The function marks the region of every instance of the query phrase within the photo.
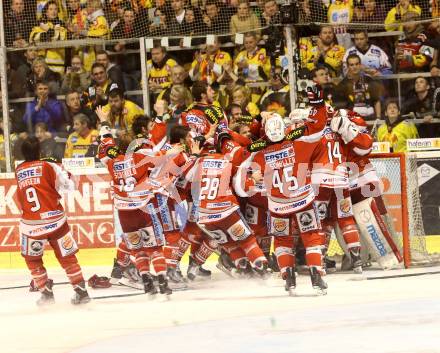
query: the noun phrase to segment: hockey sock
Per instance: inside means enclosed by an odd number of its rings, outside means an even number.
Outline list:
[[[322,260],[322,239],[318,232],[310,232],[306,233],[302,233],[301,235],[306,251],[306,262],[307,266],[317,268],[319,272],[323,273]]]
[[[267,264],[267,259],[260,247],[258,245],[256,240],[254,236],[249,236],[248,238],[240,242],[239,244],[241,248],[245,252],[246,256],[252,264],[253,266],[257,262],[261,263],[262,262],[266,262]]]
[[[171,268],[176,268],[177,264],[180,259],[178,255],[179,249],[179,238],[181,237],[180,233],[176,231],[171,231],[173,232],[169,232],[165,233],[166,243],[166,244],[163,248],[163,252],[166,260],[167,266]]]
[[[77,259],[76,255],[69,255],[69,256],[57,258],[60,264],[65,271],[69,279],[70,283],[74,286],[84,281],[84,280],[81,268],[77,260]]]
[[[157,275],[165,275],[166,273],[167,266],[165,258],[161,247],[155,247],[154,248],[148,249],[148,251],[151,263]]]
[[[204,239],[200,247],[194,255],[194,260],[200,265],[204,264],[209,256],[213,253],[217,246],[216,242],[212,240]]]
[[[135,265],[140,274],[141,275],[148,274],[150,269],[150,266],[149,257],[147,253],[145,248],[143,249],[134,251],[135,257]]]
[[[355,225],[353,217],[348,217],[352,220],[348,219],[342,220],[338,220],[340,228],[341,228],[342,234],[348,250],[355,247],[360,247],[360,238],[358,230],[356,225]]]
[[[178,245],[178,246],[175,256],[176,254],[176,261],[179,262],[184,255],[187,250],[191,245],[191,242],[187,239],[184,237],[183,237],[179,240]]]
[[[127,247],[127,246],[124,239],[118,246],[116,255],[117,263],[122,267],[127,267],[130,263],[130,251]]]
[[[243,263],[243,259],[244,261],[244,269],[246,266],[246,255],[243,249],[236,244],[231,245],[227,245],[225,244],[224,248],[229,255],[231,259],[236,267],[236,268],[240,268],[242,266],[239,264]]]
[[[293,253],[294,240],[293,236],[285,236],[281,237],[275,236],[274,241],[275,253],[280,271],[284,279],[286,273],[286,269],[290,267],[294,267],[295,263],[295,257]]]
[[[37,288],[41,291],[45,288],[45,285],[48,279],[47,272],[43,264],[42,258],[39,258],[33,259],[25,257],[25,261],[27,266],[31,273],[31,275]]]

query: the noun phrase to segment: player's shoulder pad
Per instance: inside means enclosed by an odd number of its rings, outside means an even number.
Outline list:
[[[257,152],[262,150],[268,146],[268,142],[265,140],[258,140],[247,146],[247,148],[249,152]]]
[[[287,134],[285,138],[285,140],[292,141],[299,138],[303,136],[306,128],[307,127],[304,126],[294,129]]]
[[[55,159],[57,158],[51,157],[43,157],[45,158],[41,158],[40,161],[43,161],[53,163],[60,163]]]
[[[210,106],[206,108],[204,112],[210,119],[212,123],[216,124],[220,122],[220,121],[224,116],[223,110],[219,107],[212,105],[210,105]]]

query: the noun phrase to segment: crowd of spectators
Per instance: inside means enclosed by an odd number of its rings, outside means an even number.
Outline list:
[[[44,145],[43,151],[58,159],[93,155],[92,146],[96,138],[97,120],[96,111],[107,116],[115,130],[129,130],[136,116],[143,114],[141,96],[127,96],[126,92],[140,89],[142,80],[148,81],[151,106],[164,105],[170,120],[174,120],[192,103],[191,86],[195,81],[206,81],[216,92],[216,104],[224,108],[237,131],[249,133],[245,122],[260,119],[260,111],[270,110],[285,114],[290,110],[286,49],[279,6],[275,0],[259,0],[254,3],[244,0],[154,0],[8,0],[3,3],[5,14],[5,36],[8,52],[8,92],[10,100],[31,96],[32,101],[11,104],[10,112],[14,159],[20,160],[20,141],[28,134],[35,134]],[[298,52],[295,58],[299,68],[298,82],[314,79],[323,85],[328,103],[336,107],[353,109],[367,120],[385,119],[385,124],[379,129],[378,138],[392,143],[396,151],[402,148],[395,143],[401,129],[398,125],[410,117],[424,119],[426,125],[412,126],[407,138],[440,136],[440,130],[435,122],[440,108],[440,67],[438,56],[440,24],[437,0],[389,0],[382,2],[371,0],[299,0],[299,22],[315,24],[298,28]],[[131,40],[143,36],[157,38],[148,54],[147,77],[142,77],[138,42]],[[84,45],[44,47],[44,43],[84,39]],[[422,73],[417,79],[400,79],[400,88],[390,74]],[[87,42],[88,38],[114,39],[103,47]],[[169,37],[169,45],[181,48],[175,52],[159,44],[162,37]],[[193,49],[183,48],[183,36],[192,36]],[[370,32],[403,31],[398,33],[370,38]],[[403,103],[401,108],[397,102],[398,92]],[[207,44],[206,34],[215,35]],[[236,33],[243,33],[241,40],[237,39]],[[303,98],[300,84],[299,101]],[[372,25],[353,26],[349,23]]]

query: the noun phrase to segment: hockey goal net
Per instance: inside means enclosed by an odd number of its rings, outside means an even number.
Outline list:
[[[389,217],[384,222],[391,223],[393,227],[392,235],[404,258],[404,263],[405,267],[421,265],[431,265],[440,263],[440,250],[436,243],[437,235],[428,235],[425,233],[422,215],[422,210],[419,190],[417,157],[415,153],[402,154],[394,153],[392,154],[375,154],[371,156],[371,161],[375,167],[378,175],[382,183],[383,191],[383,196]],[[342,255],[343,251],[336,240],[332,238],[328,254],[329,256]]]

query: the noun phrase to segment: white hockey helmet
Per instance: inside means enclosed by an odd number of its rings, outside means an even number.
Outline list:
[[[265,125],[265,133],[268,139],[273,142],[278,142],[284,139],[286,126],[284,120],[279,114],[275,113],[274,113],[266,120]]]

